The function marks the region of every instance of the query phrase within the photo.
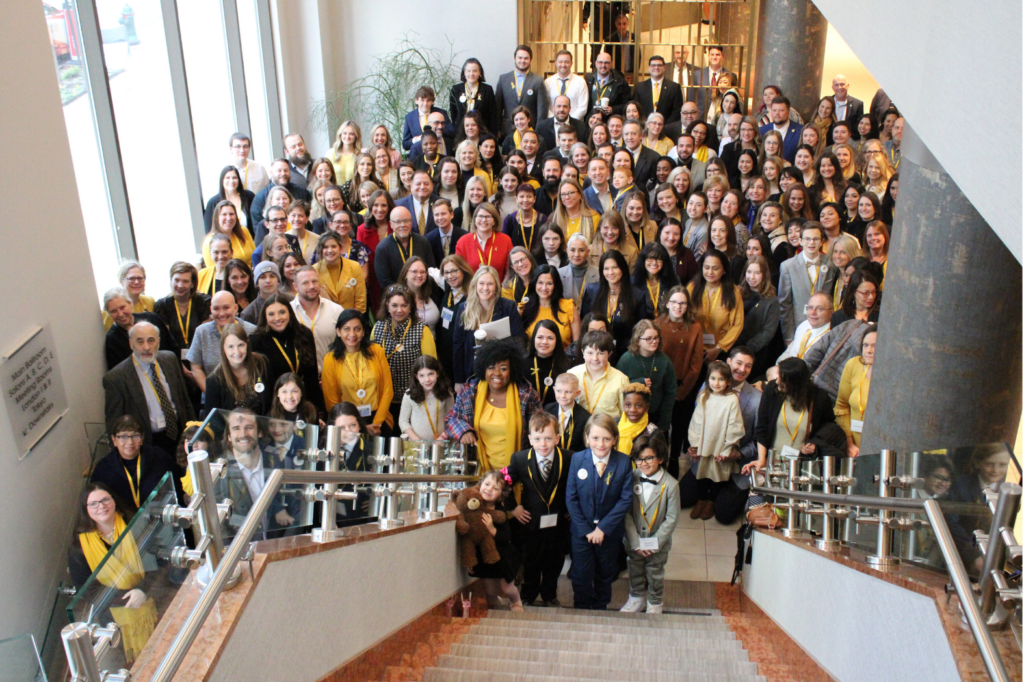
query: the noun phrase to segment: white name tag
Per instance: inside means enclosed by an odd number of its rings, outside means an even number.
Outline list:
[[[454,310],[449,308],[444,308],[442,311],[443,328],[448,329],[453,318]]]
[[[639,538],[639,549],[646,551],[659,551],[659,542],[657,537],[650,537],[648,538]]]
[[[539,529],[551,528],[556,527],[558,518],[557,514],[550,514],[546,515],[542,515],[540,519]]]
[[[715,335],[711,333],[704,333],[703,336],[703,345],[715,345],[716,342]]]
[[[182,361],[187,359],[188,348],[182,348],[180,352],[181,357]]]
[[[864,422],[861,420],[857,420],[851,419],[851,431],[855,433],[862,433],[863,427]]]
[[[370,405],[362,405],[358,406],[359,416],[366,418],[370,417],[372,413],[372,409]]]
[[[801,453],[799,449],[790,446],[784,445],[782,448],[782,452],[781,454],[784,459],[789,459],[801,457]]]

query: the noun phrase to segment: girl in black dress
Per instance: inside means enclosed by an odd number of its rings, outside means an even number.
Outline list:
[[[523,605],[517,588],[514,583],[520,561],[519,553],[512,544],[511,530],[507,519],[515,506],[514,499],[508,500],[511,489],[510,480],[504,470],[492,470],[485,473],[477,485],[483,501],[483,508],[505,512],[502,516],[507,521],[497,522],[498,515],[483,514],[483,521],[494,538],[497,550],[501,558],[497,563],[485,564],[477,547],[477,565],[468,572],[470,576],[482,579],[490,609],[497,606],[499,592],[510,601],[512,612],[524,612]]]

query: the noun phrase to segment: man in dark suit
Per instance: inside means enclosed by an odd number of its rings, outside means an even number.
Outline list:
[[[180,349],[161,318],[156,313],[133,312],[133,306],[129,293],[122,287],[115,287],[105,292],[103,299],[103,310],[113,319],[114,323],[107,332],[105,340],[105,355],[108,371],[130,357],[132,353],[128,331],[136,324],[143,321],[151,323],[158,331],[165,349],[180,358]]]
[[[699,71],[699,78],[697,82],[700,87],[695,100],[702,113],[706,115],[708,111],[708,104],[713,98],[711,88],[717,87],[719,78],[727,74],[731,77],[731,83],[735,86],[739,82],[736,74],[724,67],[724,51],[721,45],[711,45],[706,48],[708,65]]]
[[[762,137],[772,130],[778,131],[783,137],[783,144],[782,155],[784,159],[792,164],[795,159],[795,155],[800,142],[802,127],[790,119],[790,103],[787,97],[779,96],[772,99],[771,110],[772,123],[763,126],[759,129]]]
[[[634,96],[641,104],[644,111],[649,113],[655,111],[662,114],[665,118],[665,123],[669,124],[680,120],[680,110],[684,102],[682,91],[679,85],[672,81],[665,78],[665,63],[663,57],[654,54],[649,60],[649,67],[651,78],[638,84],[635,89]]]
[[[432,203],[433,213],[433,220],[436,228],[425,236],[431,248],[435,262],[439,267],[444,258],[455,253],[455,248],[460,238],[468,233],[460,228],[453,226],[452,221],[454,214],[454,210],[449,200],[442,198],[435,198]]]
[[[629,16],[625,11],[615,17],[615,27],[607,36],[601,51],[610,55],[614,69],[623,74],[630,74],[626,77],[628,81],[635,67],[635,49],[633,35],[629,30]]]
[[[495,92],[499,113],[502,118],[502,137],[513,134],[512,111],[519,106],[525,106],[530,110],[533,122],[540,121],[549,108],[547,91],[542,78],[530,71],[532,60],[532,50],[528,45],[518,45],[514,53],[515,67],[513,71],[501,75],[495,88]]]
[[[405,207],[413,217],[413,233],[424,235],[436,228],[431,207],[431,200],[434,188],[434,183],[429,172],[425,170],[417,170],[414,174],[411,185],[411,191],[409,195],[395,202],[396,207]]]
[[[564,563],[566,539],[568,535],[569,519],[565,504],[565,493],[571,454],[558,447],[557,420],[546,412],[537,412],[529,419],[529,437],[532,448],[513,453],[507,470],[513,484],[522,484],[521,503],[512,514],[518,523],[512,527],[521,531],[523,546],[524,579],[521,592],[522,603],[529,605],[540,595],[544,606],[557,607],[557,583]]]
[[[110,433],[115,420],[125,415],[134,416],[142,425],[145,442],[160,447],[171,455],[175,454],[178,438],[183,431],[187,422],[196,418],[189,398],[179,359],[172,352],[160,350],[161,334],[153,323],[141,321],[129,328],[129,339],[132,355],[114,367],[103,378],[105,398],[105,419]]]
[[[572,127],[575,131],[577,141],[586,141],[587,127],[585,123],[570,116],[570,101],[568,97],[560,95],[555,98],[553,106],[554,116],[542,120],[537,124],[536,131],[544,141],[546,150],[556,150],[558,146],[558,130],[564,126]]]
[[[581,391],[578,381],[570,375],[561,375],[566,378],[556,378],[553,390],[556,401],[545,406],[545,411],[555,417],[559,435],[558,442],[559,447],[570,454],[586,449],[584,437],[584,432],[587,421],[591,414],[576,401],[576,397]],[[593,268],[596,276],[596,267],[588,265],[588,269]]]
[[[606,52],[598,54],[595,63],[595,71],[585,76],[589,91],[589,108],[587,114],[587,122],[595,111],[600,111],[606,118],[614,113],[624,114],[626,104],[631,98],[631,88],[622,75],[612,70],[612,56]],[[602,104],[604,99],[608,100],[607,105]]]
[[[417,108],[407,113],[403,125],[403,147],[406,151],[411,150],[413,144],[418,141],[422,133],[424,124],[431,124],[429,117],[431,113],[440,113],[445,123],[446,132],[451,132],[447,113],[443,109],[434,106],[436,96],[433,89],[427,86],[422,86],[415,93],[414,100]]]
[[[658,153],[651,149],[642,145],[642,129],[639,122],[631,119],[623,125],[623,137],[626,150],[630,152],[634,159],[633,179],[634,185],[645,191],[649,179],[654,176],[657,163],[660,157]]]
[[[834,93],[835,113],[836,121],[844,121],[849,123],[854,130],[857,123],[864,113],[864,102],[848,94],[849,82],[846,76],[838,74],[833,78],[831,86]]]
[[[376,251],[375,266],[376,275],[382,289],[396,283],[401,270],[406,260],[413,255],[422,258],[428,268],[436,266],[430,245],[425,236],[413,232],[413,220],[410,211],[403,207],[395,207],[390,214],[390,222],[394,232],[379,243]]]
[[[268,194],[274,186],[283,186],[290,192],[294,200],[310,201],[312,197],[305,186],[291,182],[291,171],[290,162],[285,158],[278,158],[273,161],[271,168],[271,183],[259,191],[252,200],[250,211],[253,226],[257,225],[264,220],[264,212]]]
[[[673,63],[671,69],[665,76],[680,86],[684,101],[695,101],[697,91],[692,86],[698,83],[700,78],[699,69],[687,61],[689,54],[689,48],[678,44],[673,49]]]

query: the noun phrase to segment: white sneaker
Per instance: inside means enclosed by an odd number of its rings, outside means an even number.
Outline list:
[[[653,604],[647,601],[646,609],[646,613],[651,614],[661,614],[663,611],[663,605],[659,604]]]
[[[641,612],[644,607],[645,598],[631,595],[626,603],[620,610],[620,612],[637,613]]]

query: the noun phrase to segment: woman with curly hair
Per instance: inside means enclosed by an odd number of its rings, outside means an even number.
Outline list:
[[[528,447],[528,420],[533,413],[543,409],[539,396],[529,381],[525,359],[517,342],[511,338],[485,342],[477,348],[474,360],[474,374],[459,392],[454,407],[445,419],[447,435],[465,444],[477,446],[478,470],[499,469],[508,465],[514,452]]]

